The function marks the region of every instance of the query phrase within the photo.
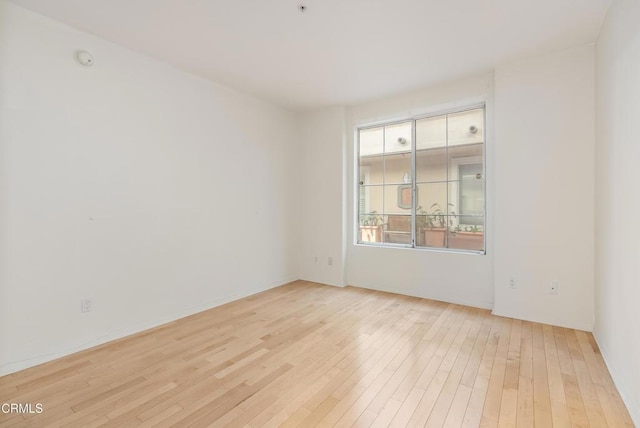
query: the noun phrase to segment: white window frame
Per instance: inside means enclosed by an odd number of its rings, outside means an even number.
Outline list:
[[[479,103],[464,105],[454,108],[430,112],[425,114],[387,121],[377,122],[355,127],[355,178],[355,194],[358,199],[355,208],[354,218],[355,232],[355,245],[371,247],[392,248],[404,248],[425,251],[429,251],[485,255],[487,246],[486,221],[488,216],[487,209],[487,177],[486,172],[487,154],[487,103],[484,101]],[[456,176],[458,176],[458,165],[465,164],[481,163],[483,172],[484,216],[483,238],[483,250],[474,250],[454,248],[417,246],[415,225],[416,219],[416,198],[417,194],[416,171],[416,121],[428,118],[459,113],[478,109],[483,109],[482,144],[482,156],[475,156],[456,158],[452,158],[452,166],[456,168]],[[412,125],[412,162],[411,175],[412,195],[411,222],[412,236],[410,244],[403,244],[383,242],[378,243],[360,242],[359,237],[360,215],[368,213],[370,209],[368,201],[365,213],[360,213],[360,187],[359,183],[362,175],[360,164],[360,144],[359,137],[362,130],[387,126],[410,121]],[[449,172],[447,171],[447,183],[451,183]],[[447,195],[447,201],[454,199]],[[458,200],[459,195],[455,194],[455,200]],[[367,167],[367,175],[369,167]]]

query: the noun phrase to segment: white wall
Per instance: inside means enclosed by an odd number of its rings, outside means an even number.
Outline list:
[[[354,199],[355,191],[354,130],[356,126],[400,119],[472,104],[487,101],[487,122],[492,123],[492,74],[486,74],[445,84],[347,108],[347,180],[348,184],[347,241],[347,283],[351,285],[486,308],[491,308],[493,304],[493,243],[491,239],[492,217],[493,176],[491,160],[493,155],[493,144],[491,130],[487,135],[487,203],[488,207],[486,228],[488,232],[486,255],[464,254],[410,249],[370,247],[355,244],[355,210]]]
[[[9,4],[0,1],[0,231],[0,299],[0,375],[297,279],[297,197],[299,190],[295,116],[288,112],[184,73],[163,64]],[[86,69],[75,63],[72,56],[75,49],[88,49],[95,55],[95,66]],[[93,299],[93,312],[80,314],[80,299],[87,297]]]
[[[495,314],[591,331],[593,326],[594,198],[594,47],[590,45],[498,66],[495,71],[495,253]],[[548,287],[551,280],[559,280],[559,295],[549,294]],[[511,278],[517,281],[518,289],[510,289]]]
[[[640,230],[638,226],[640,207],[640,195],[637,176],[640,163],[640,141],[638,134],[640,111],[640,27],[637,22],[640,15],[640,2],[632,0],[614,0],[597,41],[596,60],[597,68],[596,89],[597,111],[596,155],[596,267],[595,320],[594,335],[620,393],[636,425],[640,427],[640,287]]]
[[[302,146],[302,153],[299,164],[300,170],[299,179],[303,187],[301,194],[300,242],[298,253],[301,279],[338,286],[345,286],[344,234],[344,180],[343,163],[345,112],[343,107],[333,107],[306,113],[300,115],[300,130],[299,141]],[[328,265],[331,257],[332,264]]]
[[[634,328],[638,324],[638,239],[634,221],[639,202],[631,175],[639,160],[631,123],[639,114],[638,31],[631,17],[639,15],[637,2],[615,2],[598,44],[598,127],[597,200],[594,195],[594,51],[592,45],[498,66],[494,75],[488,74],[346,108],[338,107],[296,115],[174,69],[166,65],[69,28],[0,0],[0,375],[152,326],[298,278],[340,286],[352,285],[494,309],[496,314],[588,330],[593,327],[594,224],[598,224],[596,243],[596,336],[627,405],[638,423],[640,343]],[[487,100],[487,254],[482,256],[354,245],[354,127],[432,112]],[[97,58],[94,67],[82,68],[73,61],[72,52],[78,48],[91,50]],[[80,298],[92,298],[93,312],[80,314]],[[560,294],[547,294],[551,279],[560,281]],[[517,290],[508,287],[511,278],[517,280]]]

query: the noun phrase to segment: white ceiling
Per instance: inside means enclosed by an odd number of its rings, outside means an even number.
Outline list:
[[[352,104],[488,70],[501,62],[594,41],[611,0],[11,0],[17,4],[132,49],[149,55],[206,78],[255,95],[291,109],[300,110],[329,105]],[[303,2],[308,10],[300,14],[297,6]]]

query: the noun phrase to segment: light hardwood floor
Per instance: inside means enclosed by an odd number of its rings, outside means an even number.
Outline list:
[[[394,426],[464,427],[491,426],[582,427],[633,426],[590,333],[494,316],[486,310],[350,287],[342,289],[299,281],[36,367],[0,378],[1,402],[42,403],[45,412],[33,416],[0,415],[0,426],[207,426],[255,427],[334,426],[379,427]]]

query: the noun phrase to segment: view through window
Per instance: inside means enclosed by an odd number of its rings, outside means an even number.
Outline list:
[[[358,212],[358,243],[367,244],[449,249],[482,252],[485,247],[485,161],[484,157],[485,111],[483,106],[442,114],[358,129],[358,179],[359,197]]]

